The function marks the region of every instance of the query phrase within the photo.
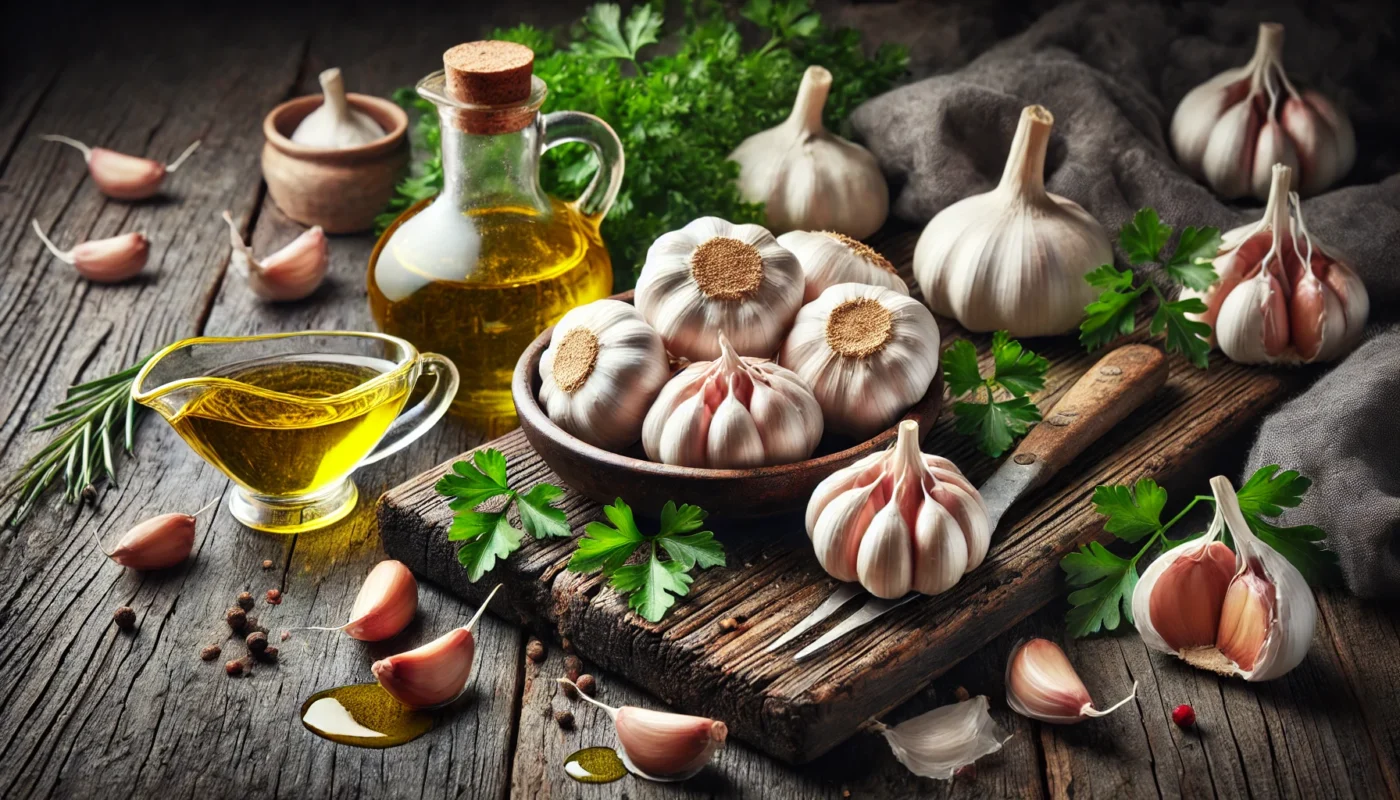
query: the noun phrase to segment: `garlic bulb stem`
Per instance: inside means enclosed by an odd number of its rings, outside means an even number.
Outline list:
[[[1031,202],[1048,201],[1044,180],[1045,164],[1050,136],[1053,125],[1053,117],[1047,109],[1038,105],[1027,106],[1016,129],[998,188],[1005,192],[1013,193]]]
[[[787,122],[810,136],[823,132],[823,113],[832,83],[832,74],[825,68],[818,66],[811,66],[805,71],[798,90],[794,104]]]

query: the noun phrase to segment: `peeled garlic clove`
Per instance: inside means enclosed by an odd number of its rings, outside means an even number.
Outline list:
[[[606,298],[571,310],[555,325],[551,341],[540,360],[540,401],[551,420],[568,432],[589,443],[610,450],[619,450],[638,441],[647,412],[671,374],[665,349],[659,335],[647,323],[633,305]]]
[[[739,355],[767,358],[776,353],[802,302],[804,279],[800,263],[765,229],[756,225],[735,225],[715,217],[703,217],[657,239],[650,248],[636,286],[635,304],[647,322],[658,332],[669,352],[695,361],[712,361],[720,356],[718,332],[727,333]]]
[[[329,264],[328,242],[321,226],[315,226],[303,232],[291,242],[261,261],[255,258],[250,247],[246,245],[229,212],[225,211],[222,216],[229,228],[233,252],[231,258],[234,269],[244,273],[254,294],[265,300],[280,302],[298,300],[310,296],[324,280]]]
[[[812,302],[826,289],[841,283],[859,283],[882,287],[908,296],[908,287],[888,260],[868,245],[839,233],[827,231],[818,232],[792,231],[777,237],[777,242],[797,257],[805,275],[804,304]]]
[[[714,469],[739,469],[795,462],[810,456],[821,439],[823,428],[822,410],[811,390],[795,373],[770,361],[739,356],[723,331],[718,333],[721,354],[719,360],[693,363],[665,384],[646,415],[642,429],[643,446],[649,459],[672,465]]]
[[[107,556],[120,565],[141,571],[165,569],[178,565],[188,558],[193,548],[197,516],[218,502],[218,497],[193,514],[174,513],[162,514],[139,523],[126,532]]]
[[[960,769],[989,754],[999,751],[1009,736],[1004,736],[988,712],[989,703],[985,696],[977,696],[961,702],[938,708],[891,727],[875,722],[875,729],[885,737],[897,759],[916,775],[940,780],[948,780]]]
[[[779,356],[779,364],[791,370],[813,390],[829,429],[856,438],[866,438],[890,426],[927,392],[938,371],[939,335],[937,323],[927,308],[910,297],[879,287],[848,282],[826,289],[819,298],[801,309]]]
[[[1089,718],[1107,715],[1135,698],[1137,684],[1129,696],[1105,710],[1096,709],[1086,687],[1058,645],[1045,639],[1033,638],[1017,646],[1012,652],[1006,671],[1007,703],[1014,711],[1026,717],[1057,724],[1074,724]]]
[[[665,782],[685,780],[698,774],[727,739],[727,726],[722,722],[706,718],[628,706],[614,708],[580,691],[578,697],[606,711],[614,721],[624,760],[631,771],[646,779]],[[569,679],[560,677],[559,682],[577,688]]]
[[[914,255],[914,274],[932,311],[955,320],[973,332],[1004,329],[1016,337],[1064,334],[1078,328],[1085,307],[1098,293],[1083,277],[1103,264],[1113,263],[1113,251],[1106,233],[1088,212],[1072,200],[1046,192],[1044,181],[1045,160],[1054,117],[1042,106],[1028,106],[1023,111],[999,185],[993,191],[964,199],[937,213],[921,234]]]
[[[418,648],[374,662],[371,671],[381,686],[402,703],[412,708],[428,708],[444,705],[453,701],[464,691],[472,670],[475,646],[472,629],[500,587],[499,584],[484,601],[466,626],[454,630],[433,641]]]
[[[832,82],[832,74],[822,66],[809,66],[804,74],[790,117],[779,126],[746,138],[728,158],[740,164],[739,189],[746,201],[764,203],[768,226],[779,232],[798,230],[830,230],[858,239],[870,236],[882,226],[888,214],[889,188],[873,155],[866,149],[827,131],[822,124],[822,113]]]
[[[323,90],[323,103],[304,118],[290,137],[292,142],[310,147],[329,149],[347,149],[367,144],[384,137],[386,133],[374,119],[349,105],[340,68],[330,68],[321,72],[318,78]]]
[[[69,137],[57,135],[43,135],[43,139],[72,146],[83,154],[94,182],[105,195],[114,199],[131,200],[145,199],[157,193],[166,174],[176,171],[201,143],[197,140],[187,147],[176,160],[168,165],[149,159],[124,154],[104,148],[94,148]]]
[[[56,258],[73,266],[80,275],[89,280],[102,283],[114,283],[124,281],[138,274],[145,266],[149,253],[149,242],[143,233],[128,233],[114,237],[80,243],[69,251],[62,251],[53,244],[35,218],[32,222],[32,227],[50,253]]]
[[[398,634],[411,622],[416,613],[418,598],[416,579],[406,565],[396,560],[386,560],[378,563],[370,572],[357,596],[351,612],[351,620],[343,627],[347,634],[360,641],[380,641]]]

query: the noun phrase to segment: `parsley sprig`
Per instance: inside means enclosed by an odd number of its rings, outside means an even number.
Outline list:
[[[458,461],[452,465],[452,471],[439,480],[435,490],[449,498],[454,517],[448,535],[449,540],[464,542],[458,551],[458,560],[468,572],[469,581],[474,582],[494,568],[498,559],[504,559],[520,547],[526,532],[538,539],[571,536],[564,511],[553,506],[552,502],[564,494],[558,486],[540,483],[523,493],[511,489],[508,484],[506,459],[500,451],[493,449],[476,451],[471,461]],[[506,497],[506,503],[497,511],[477,511],[482,504],[499,497]],[[512,524],[508,513],[514,505],[523,531]]]
[[[1067,615],[1068,630],[1075,638],[1117,629],[1123,619],[1133,624],[1132,595],[1139,578],[1138,565],[1155,546],[1164,551],[1204,534],[1198,531],[1175,539],[1166,534],[1199,502],[1215,502],[1211,495],[1197,495],[1165,523],[1160,520],[1168,502],[1168,492],[1148,477],[1131,486],[1100,485],[1095,490],[1093,501],[1096,511],[1107,518],[1104,529],[1123,542],[1143,544],[1131,558],[1120,557],[1094,541],[1063,557],[1060,564],[1071,587],[1076,587],[1068,596],[1071,607]],[[1314,525],[1279,527],[1268,519],[1299,505],[1311,481],[1292,470],[1282,471],[1277,464],[1259,468],[1237,492],[1241,510],[1253,533],[1287,558],[1313,585],[1335,585],[1341,578],[1336,554],[1320,544],[1327,534]],[[1227,530],[1221,540],[1234,549]]]
[[[1180,353],[1199,368],[1206,368],[1210,347],[1208,341],[1210,327],[1186,316],[1206,312],[1206,305],[1198,297],[1168,301],[1160,289],[1150,280],[1138,281],[1132,269],[1119,271],[1111,264],[1105,264],[1085,276],[1085,280],[1101,292],[1098,299],[1087,305],[1079,339],[1090,352],[1134,331],[1137,311],[1143,295],[1150,291],[1155,295],[1158,305],[1149,325],[1151,335],[1166,334],[1166,351]],[[1218,278],[1211,263],[1222,242],[1218,228],[1189,226],[1182,230],[1176,247],[1168,257],[1162,254],[1174,230],[1161,222],[1155,209],[1143,208],[1120,229],[1119,243],[1133,266],[1158,262],[1171,282],[1196,290],[1205,290]]]
[[[631,508],[620,498],[603,510],[611,525],[598,521],[589,523],[567,568],[575,573],[589,573],[601,570],[614,590],[628,598],[629,607],[651,623],[659,622],[678,597],[686,595],[693,580],[691,572],[697,566],[702,569],[725,565],[725,551],[711,531],[701,530],[707,512],[688,504],[677,506],[669,500],[662,510],[659,533],[647,536],[638,529]],[[644,554],[640,561],[628,563],[639,550]]]
[[[981,375],[975,346],[969,340],[957,340],[943,355],[944,379],[952,395],[972,397],[953,404],[957,432],[976,437],[978,449],[994,458],[1005,452],[1017,437],[1024,434],[1032,424],[1041,420],[1041,412],[1027,395],[1044,388],[1044,378],[1049,365],[1047,360],[1022,346],[1004,330],[993,333],[991,348],[994,364],[993,374],[988,378]],[[1009,394],[1009,398],[997,400],[998,388]],[[986,402],[980,401],[985,390]]]

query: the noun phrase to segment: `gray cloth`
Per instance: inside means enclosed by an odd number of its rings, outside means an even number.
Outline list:
[[[1395,58],[1393,10],[1326,6],[1316,10],[1322,21],[1290,9],[1265,11],[1196,5],[1171,10],[1147,4],[1076,3],[1049,12],[1016,37],[1004,41],[961,68],[898,88],[861,106],[852,117],[853,132],[879,159],[894,189],[893,214],[918,225],[958,199],[991,189],[997,183],[1022,107],[1033,103],[1048,107],[1056,121],[1047,159],[1047,188],[1081,203],[1110,231],[1116,231],[1139,207],[1154,206],[1169,225],[1213,225],[1228,229],[1260,218],[1259,203],[1225,204],[1175,164],[1166,135],[1173,110],[1187,91],[1220,71],[1244,64],[1252,53],[1259,21],[1278,21],[1286,25],[1285,65],[1295,82],[1314,86],[1346,107],[1358,131],[1358,163],[1340,186],[1303,203],[1310,232],[1354,267],[1366,283],[1372,303],[1372,322],[1394,317],[1400,292],[1400,173],[1400,59]],[[1265,422],[1250,464],[1277,462],[1313,477],[1317,487],[1304,506],[1286,517],[1289,524],[1314,523],[1330,532],[1329,545],[1340,554],[1350,588],[1360,596],[1400,592],[1397,491],[1400,487],[1397,421],[1382,431],[1378,417],[1395,416],[1400,376],[1400,349],[1400,334],[1392,329],[1349,356],[1328,376]]]

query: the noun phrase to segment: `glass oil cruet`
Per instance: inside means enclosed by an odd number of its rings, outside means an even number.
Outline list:
[[[509,386],[518,356],[538,334],[572,308],[609,295],[612,285],[612,265],[598,228],[616,196],[625,168],[621,143],[605,121],[584,113],[567,111],[539,114],[548,87],[533,72],[533,52],[527,47],[503,41],[479,41],[456,46],[444,53],[444,68],[417,83],[418,93],[438,106],[445,190],[405,211],[382,235],[369,261],[368,292],[372,314],[382,331],[405,338],[422,350],[444,354],[458,366],[462,384],[452,410],[474,428],[494,437],[516,426]],[[600,167],[581,197],[569,203],[546,195],[539,184],[539,162],[543,151],[564,142],[583,142],[593,149]]]

